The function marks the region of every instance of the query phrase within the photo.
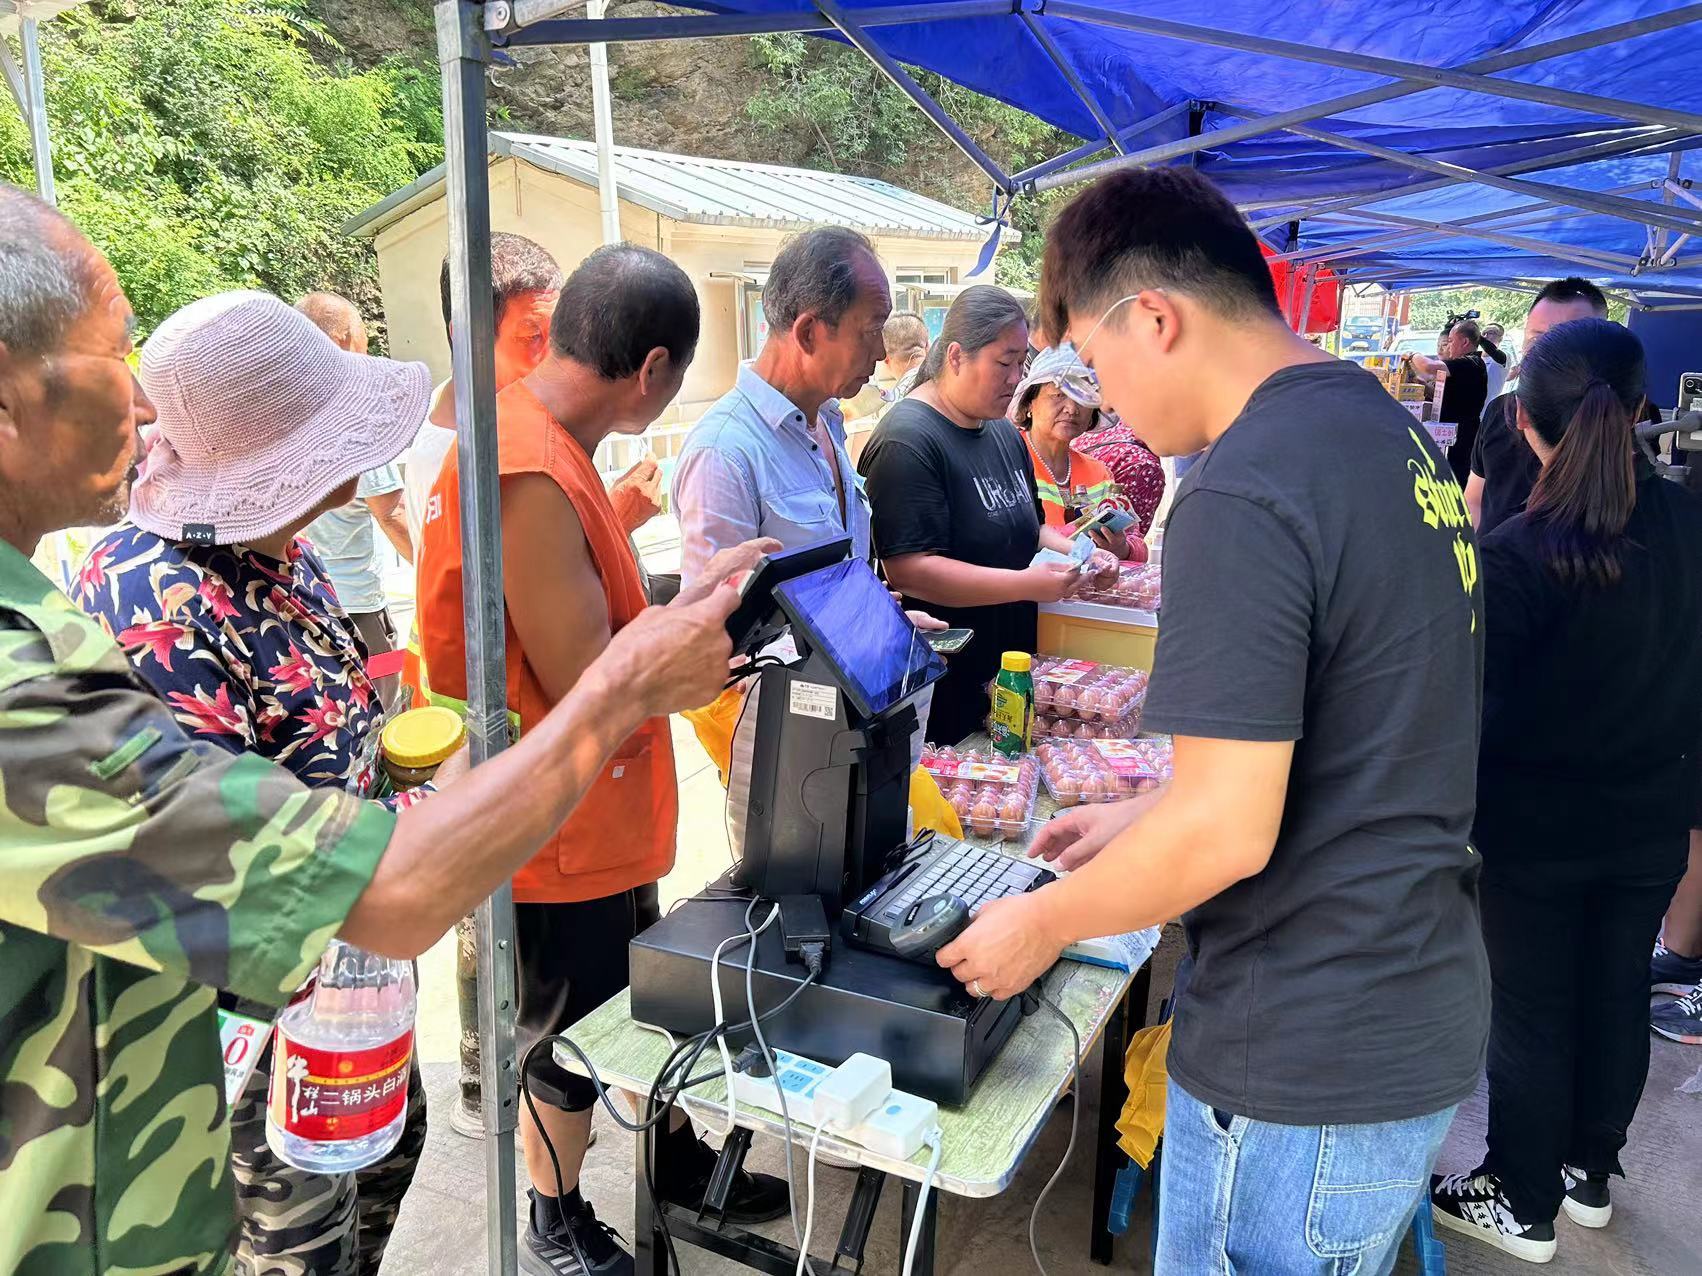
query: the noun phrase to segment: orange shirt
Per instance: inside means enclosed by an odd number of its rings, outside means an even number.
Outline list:
[[[677,790],[668,720],[660,717],[647,720],[621,747],[563,825],[513,880],[514,899],[525,903],[574,902],[606,897],[662,878],[673,866],[677,819]],[[558,425],[524,382],[515,382],[497,397],[499,475],[542,473],[554,480],[575,507],[604,590],[611,632],[616,632],[647,605],[636,563],[599,475],[581,446]],[[425,511],[417,573],[417,616],[432,695],[466,700],[466,660],[458,457],[452,450],[445,462]],[[505,626],[508,708],[518,715],[522,733],[536,726],[552,707],[510,621]],[[552,546],[536,546],[537,553],[553,553]]]
[[[1071,490],[1085,486],[1088,492],[1084,508],[1093,509],[1110,496],[1113,479],[1104,463],[1071,448],[1067,482]],[[1032,467],[1046,525],[1061,529],[1067,523],[1064,516],[1066,497],[1034,447],[1029,431],[1022,429],[1021,434],[1029,449]]]

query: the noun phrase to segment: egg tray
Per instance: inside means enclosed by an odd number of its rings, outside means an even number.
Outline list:
[[[1034,678],[1036,715],[1057,719],[1074,719],[1111,725],[1122,724],[1144,704],[1149,678],[1145,670],[1076,659],[1060,659],[1036,656]]]
[[[938,749],[926,746],[923,755],[923,766],[935,779],[947,801],[958,814],[966,835],[995,840],[1025,837],[1032,820],[1039,789],[1040,767],[1031,754],[1009,759],[986,750]]]
[[[1119,800],[1151,789],[1166,781],[1172,773],[1171,748],[1168,736],[1136,741],[1048,741],[1035,749],[1046,789],[1060,807]]]
[[[1161,595],[1161,580],[1158,565],[1150,563],[1121,565],[1117,581],[1109,586],[1098,586],[1090,581],[1072,596],[1073,600],[1086,601],[1154,612],[1160,611]]]

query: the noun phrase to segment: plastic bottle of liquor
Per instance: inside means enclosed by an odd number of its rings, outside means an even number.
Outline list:
[[[340,1174],[377,1163],[395,1147],[405,1122],[416,1005],[415,978],[412,963],[384,958],[333,940],[307,993],[284,1010],[276,1024],[267,1120],[267,1141],[273,1152],[291,1166],[311,1172]]]

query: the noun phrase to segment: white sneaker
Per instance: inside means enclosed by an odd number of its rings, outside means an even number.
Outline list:
[[[1600,1229],[1607,1226],[1612,1216],[1612,1205],[1609,1193],[1607,1174],[1592,1175],[1569,1166],[1563,1166],[1563,1180],[1565,1187],[1562,1207],[1569,1218],[1581,1226]]]
[[[1487,1243],[1522,1260],[1534,1263],[1547,1263],[1554,1258],[1557,1248],[1552,1222],[1523,1225],[1515,1217],[1497,1179],[1490,1174],[1455,1174],[1446,1176],[1432,1175],[1431,1195],[1434,1221],[1441,1226]]]

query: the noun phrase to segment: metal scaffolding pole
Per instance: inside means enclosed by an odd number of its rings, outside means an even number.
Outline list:
[[[1372,250],[1381,251],[1399,244],[1405,245],[1437,237],[1441,231],[1396,230],[1374,233],[1363,239],[1347,243],[1338,242],[1279,254],[1272,260],[1309,262],[1330,261]],[[1560,221],[1598,215],[1588,210],[1563,210],[1551,201],[1536,201],[1438,224],[1461,231],[1472,227],[1493,225],[1497,230],[1505,230],[1527,223]],[[1603,189],[1597,194],[1625,194],[1653,188],[1648,181]],[[1323,220],[1347,222],[1369,219],[1356,214],[1323,214],[1305,220]]]
[[[501,539],[495,405],[494,308],[491,279],[486,74],[490,51],[482,26],[482,6],[465,0],[438,0],[435,15],[442,82],[451,288],[451,348],[456,414],[467,638],[468,731],[475,766],[500,752],[508,743]],[[477,911],[482,1111],[485,1126],[487,1251],[489,1276],[510,1276],[517,1271],[515,1130],[516,1118],[514,914],[510,887],[504,883]]]
[[[1038,18],[1026,10],[1019,12],[1020,19],[1079,100],[1102,130],[1104,143],[1115,149],[1119,155],[1126,154],[1126,149],[1119,138],[1115,126],[1081,79],[1074,67],[1066,59],[1062,50]]]
[[[38,19],[24,15],[20,19],[19,32],[22,60],[21,67],[4,41],[0,39],[0,68],[29,133],[37,193],[48,203],[57,203],[39,41]]]
[[[1688,149],[1702,145],[1702,138],[1667,130],[1652,130],[1646,136],[1595,143],[1566,151],[1495,166],[1481,172],[1496,176],[1510,176],[1551,169],[1594,160],[1621,157],[1646,152],[1664,153],[1664,148]],[[1428,193],[1474,180],[1466,177],[1449,176],[1432,181],[1397,187],[1382,185],[1372,189],[1300,205],[1283,205],[1287,211],[1251,222],[1255,232],[1298,219],[1302,220],[1330,212],[1343,211],[1399,198]]]
[[[1324,48],[1258,35],[1220,30],[1066,0],[1049,0],[1044,11],[1052,15],[1210,47],[1217,47],[1424,83],[1427,88],[1448,87],[1493,96],[1566,108],[1609,119],[1633,120],[1694,131],[1702,130],[1702,114],[1492,76],[1460,68],[1438,67],[1331,48]],[[1702,6],[1687,6],[1687,16],[1675,26],[1702,19]]]
[[[1294,125],[1285,130],[1328,145],[1373,156],[1396,165],[1451,178],[1458,182],[1479,184],[1566,206],[1586,209],[1642,225],[1667,226],[1682,233],[1702,230],[1702,220],[1661,211],[1661,206],[1587,191],[1505,176],[1383,146],[1304,125]],[[1229,113],[1252,117],[1259,113],[1221,102],[1219,108]]]
[[[1104,172],[1127,166],[1156,164],[1201,150],[1222,146],[1295,123],[1324,118],[1432,89],[1438,86],[1422,79],[1403,78],[1391,83],[1271,115],[1262,129],[1254,122],[1232,126],[1143,150],[1071,173],[1071,180],[1091,180]],[[1664,13],[1617,24],[1477,60],[1453,68],[1455,72],[1481,75],[1526,65],[1701,21],[1702,5],[1689,5]],[[1060,2],[1048,4],[1045,12],[1093,23],[1104,12]],[[1055,181],[1037,188],[1044,189],[1069,182]]]
[[[1640,264],[1638,256],[1507,233],[1500,230],[1481,227],[1456,228],[1448,223],[1388,214],[1360,211],[1354,217],[1440,236],[1490,242],[1592,266],[1599,269],[1630,270]]]
[[[622,238],[619,217],[617,191],[613,155],[612,116],[606,43],[599,42],[588,46],[592,87],[599,198],[603,241],[605,245],[619,243]],[[607,0],[588,0],[588,16],[593,20],[601,20],[607,11]]]
[[[872,61],[891,82],[911,99],[947,138],[988,176],[1000,191],[1013,191],[1013,181],[910,75],[896,60],[867,35],[861,26],[861,10],[856,21],[834,0],[813,0],[816,9],[856,48]]]
[[[1064,153],[1038,163],[1028,169],[1012,175],[1012,180],[1021,187],[1044,175],[1059,171],[1106,150],[1109,144],[1105,139],[1089,142]],[[1182,101],[1116,131],[1118,142],[1125,142],[1178,116],[1193,111],[1197,105],[1192,101]]]

